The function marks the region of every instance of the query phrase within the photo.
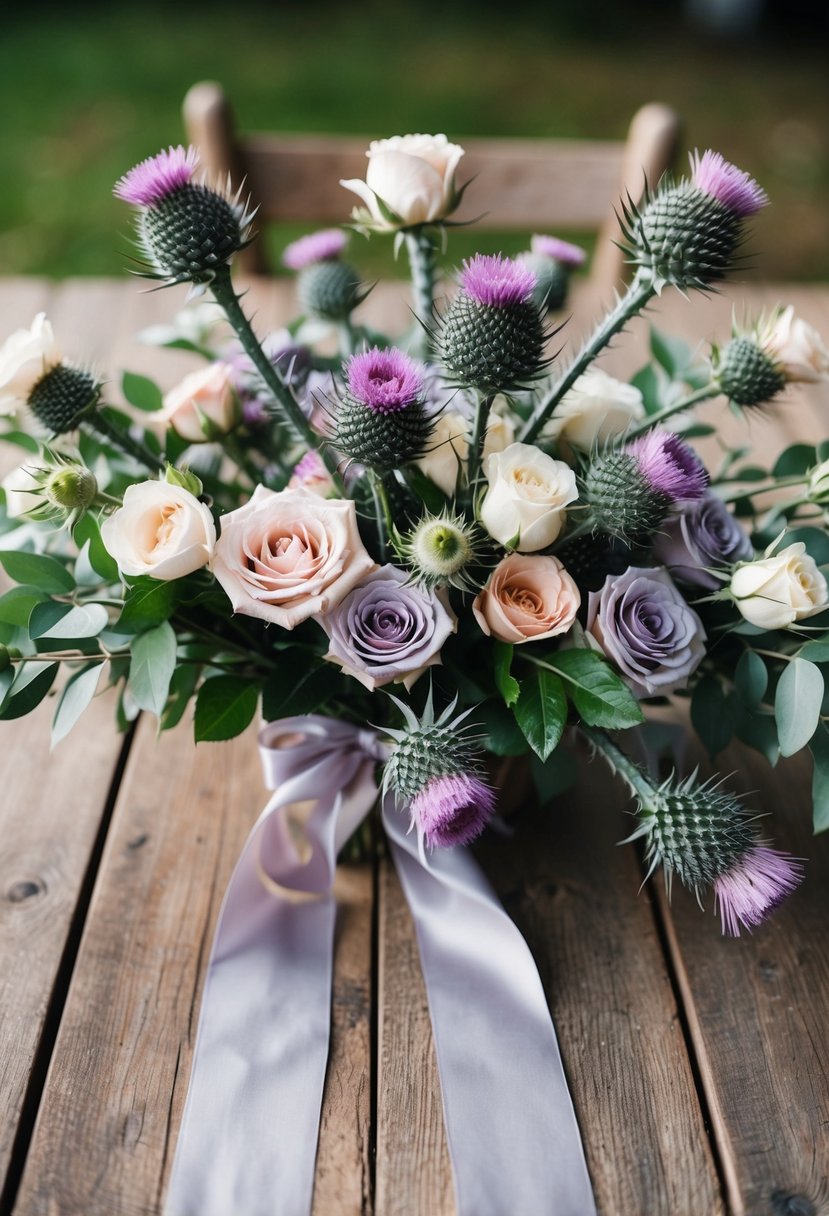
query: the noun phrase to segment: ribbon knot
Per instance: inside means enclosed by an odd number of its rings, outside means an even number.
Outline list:
[[[309,1216],[329,1037],[335,906],[332,889],[337,853],[378,797],[373,770],[388,751],[374,731],[325,717],[307,714],[266,725],[259,737],[266,784],[274,793],[248,838],[225,895],[207,974],[189,1089],[164,1216]],[[415,923],[433,1027],[459,1216],[595,1216],[595,1206],[578,1130],[543,989],[528,948],[468,851],[457,847],[426,855],[407,831],[409,815],[389,796],[383,801],[382,816],[391,851]]]

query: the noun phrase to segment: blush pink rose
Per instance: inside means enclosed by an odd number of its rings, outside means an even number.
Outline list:
[[[358,532],[354,501],[324,498],[301,487],[275,492],[259,486],[247,504],[221,517],[221,535],[217,542],[212,567],[216,578],[229,597],[236,612],[273,622],[289,630],[308,618],[333,608],[376,565],[365,549]]]
[[[229,363],[218,361],[188,375],[164,396],[164,409],[154,416],[160,421],[170,426],[184,439],[191,443],[200,443],[212,440],[233,430],[240,420],[241,414],[239,401],[234,386],[234,369]]]
[[[560,561],[552,556],[512,554],[501,561],[473,603],[473,612],[483,632],[505,642],[517,644],[549,638],[566,632],[574,622],[580,603],[580,595],[577,586]]]

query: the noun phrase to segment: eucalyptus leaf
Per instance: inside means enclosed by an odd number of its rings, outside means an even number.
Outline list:
[[[71,676],[65,685],[59,697],[53,720],[51,734],[52,748],[67,735],[91,702],[96,692],[104,664],[98,661],[85,666]]]
[[[233,675],[218,675],[210,678],[203,683],[197,695],[195,714],[195,741],[218,741],[230,739],[242,733],[253,719],[258,703],[259,685],[247,678]]]
[[[732,698],[726,694],[719,679],[712,675],[706,674],[695,685],[691,703],[691,722],[712,758],[730,742],[734,734],[735,720],[733,709]]]
[[[782,756],[792,756],[808,743],[817,728],[824,694],[824,680],[821,671],[815,664],[800,658],[795,658],[785,668],[778,682],[775,697],[775,715]]]
[[[786,448],[777,459],[772,471],[773,477],[785,477],[799,475],[806,473],[813,467],[817,459],[815,446],[801,443],[796,443]]]
[[[91,568],[108,584],[119,583],[120,577],[117,564],[104,546],[98,522],[91,513],[87,511],[73,528],[73,537],[79,548],[84,548]]]
[[[161,391],[154,381],[145,376],[125,370],[122,377],[122,391],[125,398],[130,404],[141,411],[150,412],[160,411],[163,407],[163,399]]]
[[[812,785],[813,827],[816,833],[829,829],[829,731],[824,723],[821,723],[811,740],[809,745],[814,763]]]
[[[567,700],[562,681],[557,674],[537,667],[522,683],[520,694],[513,707],[515,718],[524,736],[532,749],[542,761],[546,761],[560,741],[567,719]]]
[[[164,709],[176,663],[176,635],[168,622],[163,623],[137,636],[133,644],[129,678],[129,690],[137,706],[141,709],[149,710],[160,717]]]
[[[746,650],[739,659],[735,671],[735,686],[740,699],[747,709],[752,710],[756,709],[762,701],[768,686],[768,672],[762,657],[752,650]]]
[[[12,588],[0,597],[0,622],[26,629],[31,615],[37,606],[48,601],[46,594],[36,587],[28,586],[17,586]]]
[[[102,604],[92,603],[73,606],[50,601],[34,607],[29,622],[30,636],[34,639],[53,639],[62,641],[97,637],[110,621],[107,610]]]
[[[48,594],[69,594],[75,589],[75,580],[71,572],[52,556],[11,550],[0,551],[0,562],[8,575],[14,582],[33,586]]]
[[[32,663],[21,664],[0,716],[4,720],[12,720],[24,716],[36,708],[49,692],[57,674],[59,666],[58,662],[44,663]]]

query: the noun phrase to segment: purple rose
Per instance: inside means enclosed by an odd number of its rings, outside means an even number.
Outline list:
[[[609,575],[600,591],[590,593],[586,628],[594,636],[609,659],[614,662],[637,696],[664,695],[684,685],[705,655],[705,633],[699,617],[687,604],[663,568],[630,568],[619,576]]]
[[[751,560],[754,555],[750,541],[724,503],[715,494],[708,492],[701,500],[677,504],[678,514],[668,519],[655,539],[654,553],[658,560],[670,569],[672,575],[681,581],[708,590],[715,590],[723,584],[708,568],[727,568],[740,561]]]
[[[336,663],[371,690],[393,681],[403,681],[409,688],[425,668],[439,662],[439,651],[456,626],[456,619],[436,593],[408,583],[407,573],[387,564],[366,577],[331,610],[317,618],[329,637],[330,643],[326,658]]]

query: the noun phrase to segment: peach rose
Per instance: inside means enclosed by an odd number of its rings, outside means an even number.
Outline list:
[[[229,364],[219,361],[188,375],[164,396],[164,409],[154,417],[169,425],[184,439],[191,443],[210,441],[231,431],[240,421],[240,406],[232,381],[233,370]]]
[[[505,642],[517,644],[549,638],[566,632],[574,622],[580,603],[580,595],[577,586],[559,559],[549,556],[511,554],[500,562],[473,603],[473,612],[483,632]]]
[[[357,527],[355,502],[349,500],[325,499],[303,487],[275,492],[258,485],[249,503],[221,517],[221,534],[216,547],[212,570],[237,612],[276,623],[288,629],[335,606],[376,565],[364,548]]]

